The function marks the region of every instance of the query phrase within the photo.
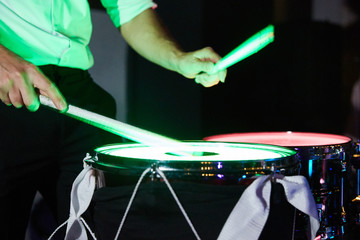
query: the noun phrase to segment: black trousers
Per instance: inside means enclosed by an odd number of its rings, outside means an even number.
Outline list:
[[[29,112],[25,107],[18,109],[0,104],[0,232],[1,239],[23,239],[35,193],[39,191],[56,216],[60,224],[68,218],[71,186],[74,179],[82,169],[82,160],[87,152],[91,152],[94,148],[108,143],[121,142],[121,139],[103,131],[82,123],[43,106],[35,113]],[[40,69],[57,85],[69,103],[76,106],[111,117],[115,117],[115,103],[112,97],[97,85],[93,81],[87,71],[53,66],[45,66]]]

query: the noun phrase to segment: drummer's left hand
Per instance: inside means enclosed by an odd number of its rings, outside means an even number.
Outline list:
[[[195,79],[195,82],[201,84],[205,87],[210,87],[215,85],[220,82],[224,83],[226,76],[226,70],[219,71],[213,74],[209,74],[213,69],[215,63],[221,59],[221,58],[211,47],[207,47],[193,52],[183,53],[178,59],[178,72],[187,78]]]

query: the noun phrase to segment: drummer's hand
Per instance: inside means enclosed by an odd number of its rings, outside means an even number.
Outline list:
[[[49,97],[60,111],[66,111],[67,107],[67,103],[55,84],[50,81],[36,66],[28,62],[6,48],[0,45],[0,100],[9,106],[13,105],[17,108],[21,108],[24,104],[30,111],[36,111],[39,107],[40,104],[37,91],[42,95]]]
[[[210,87],[215,85],[220,82],[224,83],[226,76],[226,70],[220,71],[213,74],[210,74],[214,67],[214,63],[215,63],[221,59],[221,57],[209,47],[208,47],[192,52],[185,53],[180,56],[178,64],[179,69],[179,73],[188,78],[193,79],[195,78],[195,82],[201,84],[205,87]]]

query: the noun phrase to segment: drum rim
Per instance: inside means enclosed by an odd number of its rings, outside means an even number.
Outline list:
[[[225,142],[219,141],[220,142],[212,141],[205,141],[197,140],[195,141],[184,141],[181,143],[188,144],[204,144],[208,145],[208,144],[212,145],[216,144],[222,146],[225,144],[231,146],[235,145],[239,146],[243,146],[244,148],[264,150],[270,152],[274,152],[278,150],[278,152],[282,152],[287,155],[275,158],[270,158],[273,159],[280,159],[286,157],[290,157],[297,154],[297,150],[292,148],[276,145],[256,143],[229,142]],[[114,143],[112,144],[107,144],[100,147],[97,147],[94,151],[96,155],[100,154],[99,149],[116,146],[122,146],[126,147],[128,146],[132,148],[141,147],[148,147],[144,144],[138,143]],[[133,159],[133,161],[138,159],[139,161],[144,160],[148,160],[168,162],[175,162],[174,160],[163,160],[151,159],[145,158],[147,159],[141,159],[129,157],[128,159]],[[182,162],[191,161],[193,160],[186,159],[186,156],[181,159],[177,159],[176,162]],[[223,160],[230,162],[245,161],[249,161],[249,159],[243,160]],[[269,157],[265,159],[255,159],[259,161],[266,160],[270,159]],[[128,158],[123,156],[115,156],[121,158]],[[220,160],[212,160],[215,162],[222,161]],[[102,154],[110,156],[110,154],[100,153]],[[211,160],[204,160],[207,161],[213,161]]]
[[[128,172],[129,174],[134,173],[138,174],[139,173],[150,167],[156,167],[163,171],[182,174],[209,174],[209,175],[226,173],[227,174],[237,173],[249,171],[258,172],[262,174],[270,173],[275,168],[294,168],[299,164],[299,160],[297,157],[297,151],[280,146],[264,144],[234,143],[230,143],[228,144],[275,147],[278,149],[286,150],[289,155],[276,158],[272,158],[252,160],[233,160],[229,161],[225,160],[221,161],[220,160],[210,161],[205,160],[203,161],[197,161],[181,160],[177,161],[171,160],[163,160],[145,159],[131,158],[120,156],[115,156],[109,155],[96,151],[94,157],[86,161],[89,164],[96,169],[108,172]],[[187,141],[187,143],[210,143],[205,141]],[[222,168],[218,170],[217,166],[219,162],[222,164]],[[103,146],[113,145],[117,145],[115,144],[109,144]],[[134,146],[140,144],[130,144]]]
[[[224,139],[225,140],[217,139],[214,138],[222,138],[226,136],[230,137],[233,136],[240,135],[244,136],[246,135],[250,136],[255,135],[261,135],[263,134],[264,136],[270,134],[278,135],[282,134],[286,135],[287,134],[300,134],[316,136],[321,136],[319,135],[325,136],[325,135],[329,137],[333,136],[334,137],[340,137],[344,139],[345,140],[340,142],[329,144],[297,145],[296,144],[292,145],[281,145],[273,143],[265,143],[263,144],[279,146],[290,148],[318,148],[332,146],[338,146],[350,144],[353,141],[350,137],[342,135],[337,134],[325,133],[310,132],[290,131],[263,131],[261,132],[246,132],[230,133],[220,134],[209,136],[204,138],[205,141],[214,142],[235,142],[233,141]],[[250,143],[250,141],[241,141],[244,142]],[[234,141],[236,142],[241,142],[239,141]]]

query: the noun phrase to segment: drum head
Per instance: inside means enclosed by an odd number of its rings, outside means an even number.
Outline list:
[[[108,145],[95,149],[96,157],[88,161],[94,168],[106,171],[114,172],[118,172],[122,174],[137,175],[149,167],[155,167],[166,172],[167,176],[176,178],[191,177],[208,177],[221,178],[230,176],[235,177],[250,176],[258,174],[268,174],[274,169],[292,169],[299,164],[296,155],[296,151],[283,147],[260,144],[234,143],[194,142],[184,142],[178,149],[163,147],[151,147],[140,144],[114,144]],[[184,153],[180,156],[176,154]]]
[[[282,146],[287,147],[295,147],[318,146],[339,145],[348,143],[352,140],[348,137],[340,135],[319,133],[299,132],[292,132],[264,132],[242,133],[236,133],[217,135],[207,137],[203,140],[210,141],[233,142],[255,143],[264,144],[269,144]]]

